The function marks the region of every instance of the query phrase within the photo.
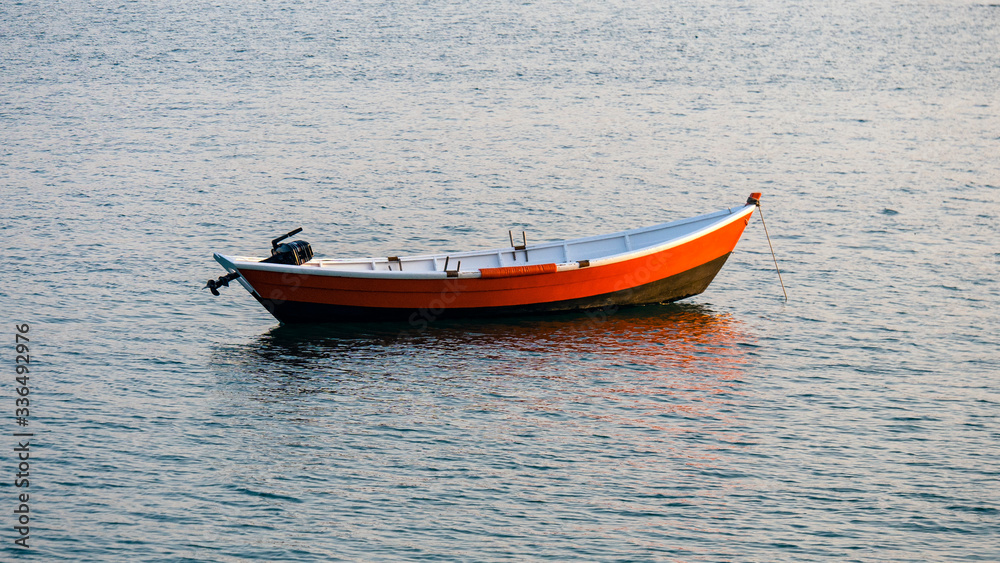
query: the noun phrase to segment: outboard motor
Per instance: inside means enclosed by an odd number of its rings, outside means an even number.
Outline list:
[[[283,240],[301,232],[301,227],[272,240],[271,257],[260,261],[266,263],[271,263],[295,265],[300,265],[310,260],[313,256],[313,250],[308,242],[301,240],[297,240],[285,243],[281,243]]]
[[[300,265],[310,260],[314,256],[311,246],[308,242],[300,240],[279,244],[283,240],[303,231],[301,227],[272,240],[271,257],[260,262],[295,265]],[[213,280],[209,279],[203,289],[210,289],[211,293],[216,296],[220,295],[218,289],[222,287],[228,287],[230,282],[239,278],[241,274],[237,272],[233,272]]]

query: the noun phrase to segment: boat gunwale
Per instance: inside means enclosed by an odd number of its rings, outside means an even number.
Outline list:
[[[581,266],[579,261],[556,263],[557,267],[555,273],[604,266],[661,252],[696,239],[752,214],[755,206],[746,203],[738,208],[731,207],[693,217],[605,234],[542,243],[528,246],[529,251],[611,239],[672,227],[676,227],[716,217],[720,218],[693,232],[644,247],[589,260],[589,266]],[[444,271],[356,270],[337,269],[335,264],[327,266],[313,265],[290,265],[259,262],[260,258],[237,256],[230,256],[214,253],[215,259],[230,272],[245,270],[336,277],[405,280],[424,279],[477,279],[481,277],[480,270]],[[469,256],[481,256],[501,252],[511,252],[512,246],[499,248],[400,257],[401,262],[450,258],[456,260]],[[358,259],[321,259],[326,261],[356,264],[370,261],[385,262],[384,256]]]

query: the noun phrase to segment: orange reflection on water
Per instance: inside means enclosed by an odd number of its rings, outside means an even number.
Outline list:
[[[604,316],[600,314],[508,324],[470,336],[517,352],[518,365],[494,365],[493,373],[565,380],[561,393],[532,397],[531,410],[563,414],[579,424],[586,419],[604,428],[617,428],[630,433],[654,431],[645,445],[653,452],[684,460],[692,467],[713,467],[718,460],[717,451],[740,441],[743,433],[733,429],[744,410],[744,376],[755,340],[745,323],[726,313],[717,313],[705,307],[672,305],[631,309]],[[680,446],[674,441],[654,438],[695,434],[702,440],[698,447]]]
[[[731,449],[744,438],[738,419],[745,411],[744,375],[750,362],[755,338],[744,321],[699,305],[672,305],[633,308],[614,312],[498,320],[439,323],[424,331],[405,331],[391,339],[393,347],[409,361],[432,363],[450,377],[471,377],[486,389],[497,391],[481,398],[483,408],[507,412],[506,420],[513,425],[590,436],[599,431],[649,451],[627,463],[643,464],[667,457],[688,467],[705,468],[718,466],[720,449]],[[685,437],[698,443],[677,441]]]
[[[530,352],[547,352],[563,357],[575,354],[582,358],[596,359],[620,369],[647,369],[653,372],[676,369],[724,378],[737,375],[743,363],[743,354],[736,348],[750,340],[741,322],[726,314],[715,313],[701,306],[643,306],[607,314],[600,310],[570,317],[562,316],[552,319],[538,318],[477,326],[461,340],[486,340],[495,345]]]
[[[455,342],[464,348],[491,347],[497,359],[505,355],[497,350],[520,352],[518,366],[496,366],[496,370],[534,373],[541,376],[570,377],[582,371],[614,382],[602,388],[604,392],[612,394],[641,394],[660,393],[658,382],[673,390],[681,380],[684,389],[703,393],[730,394],[736,389],[748,360],[747,351],[753,347],[753,338],[742,322],[725,313],[716,313],[705,307],[672,305],[634,308],[607,314],[600,311],[569,317],[515,321],[470,327]],[[621,373],[644,376],[621,378]],[[678,408],[694,409],[693,405]]]

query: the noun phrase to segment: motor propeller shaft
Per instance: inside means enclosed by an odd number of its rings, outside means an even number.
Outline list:
[[[220,277],[216,280],[208,280],[206,284],[202,289],[209,289],[214,296],[219,296],[220,294],[217,288],[224,287],[228,287],[230,281],[237,279],[241,274],[234,272]]]

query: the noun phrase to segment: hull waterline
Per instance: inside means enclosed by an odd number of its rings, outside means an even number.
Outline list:
[[[457,283],[451,288],[444,288],[439,302],[432,301],[422,308],[412,308],[372,307],[316,303],[278,299],[267,299],[254,294],[255,298],[278,320],[286,324],[336,322],[400,321],[421,325],[440,319],[481,318],[566,312],[611,307],[625,307],[656,303],[668,303],[697,295],[704,292],[729,257],[729,253],[710,262],[672,276],[630,288],[597,295],[550,302],[486,307],[449,307],[447,302],[452,291],[461,291],[461,284]]]

